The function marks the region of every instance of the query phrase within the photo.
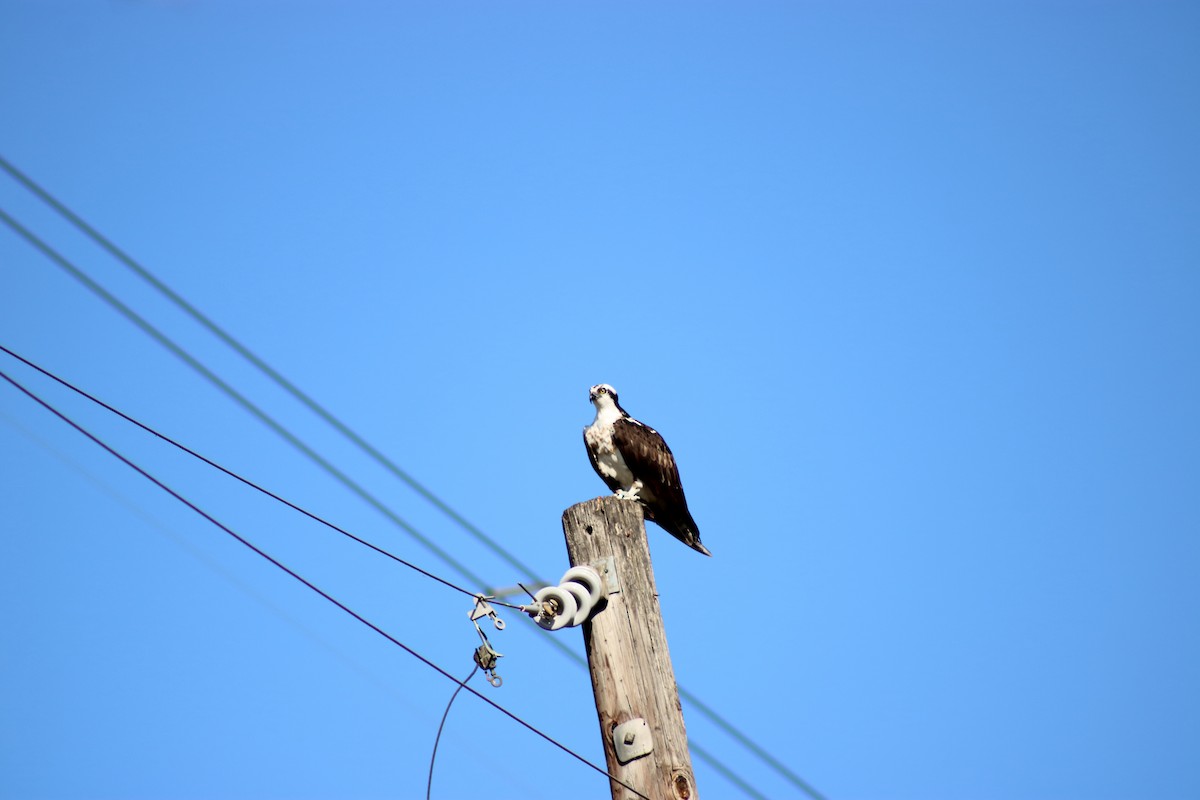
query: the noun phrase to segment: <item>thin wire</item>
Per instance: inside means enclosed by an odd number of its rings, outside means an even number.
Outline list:
[[[484,580],[403,519],[359,484],[340,470],[202,364],[182,348],[4,211],[0,208],[0,220],[94,293],[225,393],[253,415],[344,485],[474,584],[487,586]]]
[[[479,667],[477,662],[470,673],[454,691],[447,705],[438,728],[431,756],[427,785],[426,800],[430,800],[431,796],[431,790],[435,759],[442,732],[451,707],[460,691],[473,676]]]
[[[0,155],[0,167],[103,248],[150,284],[352,442],[508,562],[532,577],[533,572],[482,531],[467,520],[297,387],[212,321],[124,251]],[[353,491],[452,566],[449,556],[306,446],[196,362],[159,334],[150,333],[157,339],[262,421],[307,455]],[[800,790],[815,800],[827,800],[820,792],[755,742],[692,692],[679,686],[680,697]],[[0,219],[91,288],[93,282],[21,227],[0,209]],[[557,639],[548,639],[552,646],[582,667],[586,667],[586,659]],[[478,585],[488,585],[459,565],[454,568]],[[132,312],[121,312],[145,330],[145,324]],[[701,754],[703,759],[724,772],[723,765]],[[106,293],[101,289],[97,293],[106,300]],[[124,308],[118,301],[114,306],[120,311]]]
[[[748,737],[690,691],[681,686],[677,686],[682,699],[690,703],[707,718],[732,737],[794,786],[814,800],[827,800],[827,797]],[[703,751],[693,743],[693,748],[704,760],[727,776],[731,775],[725,766]],[[743,781],[736,779],[735,783],[746,789]]]
[[[723,764],[704,748],[689,738],[689,745],[691,752],[705,760],[711,767],[744,792],[748,796],[760,800],[771,800]]]
[[[535,574],[533,570],[466,519],[303,391],[247,348],[119,247],[0,155],[0,167],[113,256],[262,372],[278,385],[401,480],[451,518],[479,541],[519,571],[532,578]]]
[[[0,343],[0,351],[12,357],[77,394],[148,433],[206,464],[317,522],[429,578],[473,598],[478,594],[426,570],[354,534],[285,498],[244,477],[131,416],[8,348]],[[492,604],[522,610],[520,606],[512,605],[491,599]]]
[[[0,369],[0,377],[110,454],[240,543],[418,660],[532,732],[582,763],[628,789],[646,800],[650,798],[556,740],[473,688],[381,628],[284,564],[224,524],[107,444]]]

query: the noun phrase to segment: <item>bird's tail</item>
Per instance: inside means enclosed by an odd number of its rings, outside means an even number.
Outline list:
[[[712,553],[701,543],[698,527],[689,512],[685,510],[682,516],[678,518],[664,520],[654,519],[663,529],[682,542],[698,552],[711,557]]]

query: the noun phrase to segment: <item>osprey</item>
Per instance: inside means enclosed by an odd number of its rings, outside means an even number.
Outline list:
[[[619,405],[617,393],[610,384],[591,386],[589,397],[597,412],[594,422],[583,430],[585,444],[593,468],[618,497],[637,500],[644,508],[646,518],[652,520],[669,533],[698,552],[712,556],[700,540],[698,529],[688,509],[674,457],[661,435],[652,428],[633,418]]]

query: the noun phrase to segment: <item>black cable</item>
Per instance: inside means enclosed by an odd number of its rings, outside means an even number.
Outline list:
[[[278,422],[193,357],[182,348],[0,208],[0,220],[94,293],[187,364],[315,463],[474,584],[485,586],[484,580],[407,522],[364,488],[307,445]]]
[[[243,545],[415,658],[513,720],[582,763],[626,788],[645,800],[650,798],[559,742],[476,690],[466,685],[465,681],[460,681],[447,671],[379,627],[222,523],[113,448],[4,372],[0,369],[0,377],[110,454]]]
[[[155,288],[370,456],[449,516],[468,532],[511,564],[532,577],[534,573],[481,530],[472,524],[402,469],[202,313],[130,256],[0,155],[0,167],[103,248]],[[1,210],[0,218],[32,244],[115,307],[260,419],[353,491],[452,566],[450,557],[361,488],[241,396],[157,331],[147,330],[148,324],[89,279]],[[679,685],[680,697],[742,745],[772,769],[814,800],[826,800],[822,794],[741,731],[691,691]],[[551,644],[581,667],[586,667],[585,659],[558,640],[550,639]],[[727,775],[729,770],[710,757],[698,752],[701,757]],[[459,566],[460,573],[482,586],[487,584]]]
[[[432,781],[437,750],[442,732],[451,707],[459,692],[474,675],[479,667],[477,662],[470,673],[453,692],[439,724],[431,756],[427,786],[426,800],[430,800]]]
[[[37,364],[0,344],[0,351],[12,357],[70,390],[148,433],[227,475],[321,524],[427,577],[468,596],[475,597],[476,593],[455,584],[412,563],[354,534],[246,478],[134,418]],[[492,605],[499,605],[520,610],[518,606],[491,599]]]

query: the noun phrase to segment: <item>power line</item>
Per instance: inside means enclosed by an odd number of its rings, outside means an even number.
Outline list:
[[[702,759],[721,775],[740,789],[748,796],[757,800],[771,800],[727,767],[705,748],[689,737],[688,744],[691,751],[697,756]]]
[[[315,451],[264,411],[206,367],[177,344],[60,254],[1,208],[0,221],[7,225],[56,264],[196,371],[319,466],[474,584],[481,586],[487,586],[484,580],[407,522],[359,484]]]
[[[90,432],[0,369],[0,377],[110,454],[243,545],[415,658],[513,720],[582,763],[628,789],[645,800],[651,800],[635,789],[473,688],[361,615],[215,518]]]
[[[108,252],[227,344],[286,391],[340,432],[353,443],[445,513],[453,520],[509,563],[539,582],[531,570],[397,465],[252,352],[107,238],[0,155],[0,167]],[[155,338],[323,468],[453,567],[480,586],[488,585],[452,560],[448,555],[292,435],[281,426],[159,333],[146,330],[148,324],[113,298],[97,284],[0,210],[0,219]],[[822,794],[689,690],[680,685],[680,697],[795,787],[815,800],[826,800]],[[550,643],[580,666],[587,666],[584,658],[557,639],[549,639]],[[702,758],[725,773],[727,768],[699,752]]]
[[[535,578],[534,571],[461,515],[298,387],[264,361],[106,237],[0,155],[0,167],[124,265],[162,294],[197,322],[234,350],[278,385],[398,478],[457,523],[475,538],[527,577]]]
[[[225,474],[319,523],[427,577],[468,596],[475,597],[476,593],[455,584],[412,563],[356,535],[248,479],[151,427],[4,346],[0,344],[0,351],[12,357],[77,394],[148,433]],[[493,604],[514,608],[518,607],[492,599]]]

